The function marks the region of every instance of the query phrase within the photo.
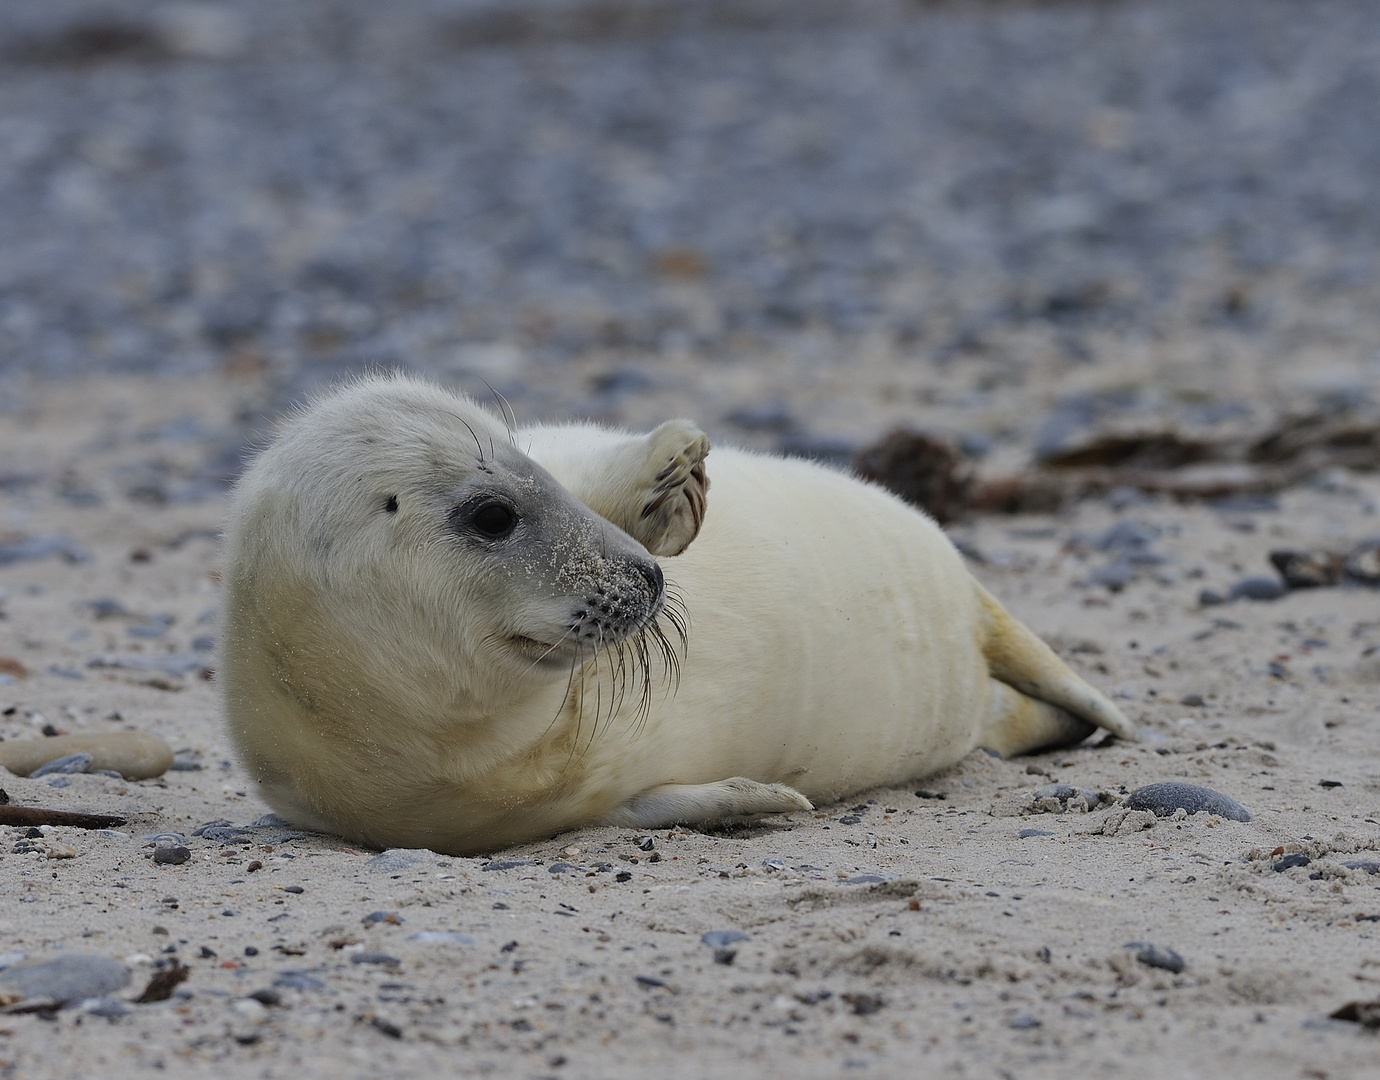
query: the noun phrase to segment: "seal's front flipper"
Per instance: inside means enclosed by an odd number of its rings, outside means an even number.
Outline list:
[[[787,812],[813,809],[812,804],[796,790],[780,784],[764,784],[736,776],[720,782],[696,785],[668,784],[648,789],[624,803],[604,819],[603,824],[627,827],[660,828],[680,823],[696,823],[754,814]]]
[[[640,542],[653,556],[679,555],[698,534],[704,517],[709,483],[703,462],[710,449],[708,437],[688,419],[667,421],[646,435],[628,435],[591,426],[573,425],[534,428],[517,434],[518,445],[552,474],[578,500]]]

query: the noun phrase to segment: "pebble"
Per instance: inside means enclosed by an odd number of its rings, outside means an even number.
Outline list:
[[[385,953],[364,951],[351,954],[351,964],[364,965],[375,965],[389,967],[397,967],[401,965],[401,960],[391,955]]]
[[[1353,860],[1344,862],[1343,861],[1342,866],[1351,870],[1362,871],[1372,875],[1380,873],[1380,862],[1369,860]]]
[[[50,775],[68,774],[83,774],[91,771],[94,758],[90,753],[80,752],[66,755],[52,759],[28,774],[31,779],[35,779]]]
[[[1188,814],[1204,812],[1235,821],[1243,822],[1252,820],[1252,815],[1238,802],[1216,791],[1195,785],[1175,782],[1161,782],[1142,787],[1132,792],[1125,804],[1127,810],[1152,812],[1158,817],[1166,817],[1182,807]]]
[[[1031,828],[1029,829],[1021,829],[1018,835],[1021,839],[1037,837],[1051,836],[1055,834],[1051,831]]]
[[[365,862],[364,870],[374,873],[398,873],[433,861],[435,857],[433,853],[425,849],[390,848]]]
[[[1047,798],[1058,799],[1062,804],[1081,795],[1090,810],[1095,808],[1101,803],[1101,797],[1099,793],[1090,789],[1082,789],[1066,784],[1054,784],[1042,787],[1030,793],[1032,800],[1037,801]]]
[[[105,996],[128,985],[132,974],[121,961],[103,955],[71,953],[59,955],[50,960],[19,963],[0,972],[0,981],[11,985],[27,1001],[43,1000],[57,1003]]]
[[[405,920],[395,912],[376,911],[367,915],[362,919],[362,923],[366,926],[380,924],[401,925]]]
[[[188,848],[180,844],[159,844],[155,847],[152,858],[156,865],[180,865],[190,860],[192,854]]]
[[[324,982],[304,972],[296,971],[286,971],[277,975],[272,983],[274,987],[299,990],[320,990],[325,988]]]
[[[1272,865],[1272,869],[1276,872],[1283,872],[1295,867],[1305,867],[1311,864],[1311,860],[1308,856],[1301,853],[1293,853],[1285,856]]]
[[[502,871],[527,866],[540,865],[531,860],[523,859],[506,859],[504,860],[493,860],[484,864],[481,868],[482,871]]]
[[[1184,959],[1174,950],[1143,942],[1131,942],[1123,947],[1136,950],[1135,957],[1137,961],[1150,967],[1165,970],[1175,974],[1181,973],[1187,967]]]
[[[558,862],[550,864],[547,868],[547,873],[554,875],[560,875],[572,871],[582,871],[582,868],[574,864],[566,862]]]
[[[703,933],[700,940],[704,944],[712,948],[722,948],[738,942],[745,942],[751,940],[750,935],[742,931],[736,930],[720,930],[718,931],[710,931]]]
[[[1354,546],[1345,559],[1345,570],[1347,575],[1354,580],[1369,585],[1380,585],[1380,539],[1368,539]]]
[[[120,1000],[104,996],[85,998],[73,1003],[69,1003],[68,1008],[77,1008],[83,1013],[111,1020],[119,1019],[132,1011],[130,1007]]]
[[[171,747],[160,737],[149,733],[133,731],[118,731],[95,734],[64,735],[0,742],[0,765],[19,776],[41,775],[40,770],[58,760],[82,755],[89,759],[85,768],[73,770],[84,772],[94,769],[111,769],[132,780],[151,778],[161,775],[171,767],[174,757]]]
[[[406,940],[421,943],[475,945],[476,941],[472,936],[460,933],[440,931],[424,931],[407,936]]]
[[[1258,601],[1271,601],[1284,596],[1288,591],[1288,586],[1277,578],[1261,576],[1252,576],[1240,580],[1233,584],[1229,590],[1228,599],[1248,599]]]
[[[1274,550],[1269,553],[1269,559],[1288,586],[1295,589],[1324,587],[1339,584],[1342,568],[1338,559],[1324,552],[1304,550]]]

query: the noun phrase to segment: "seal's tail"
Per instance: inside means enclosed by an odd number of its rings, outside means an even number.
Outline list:
[[[982,744],[1003,753],[1023,753],[1054,745],[1066,745],[1091,733],[1088,723],[1105,729],[1125,741],[1140,741],[1134,726],[1113,703],[1076,675],[1043,641],[1004,610],[982,585],[973,583],[982,608],[982,649],[991,675],[998,685],[992,715],[984,728]]]

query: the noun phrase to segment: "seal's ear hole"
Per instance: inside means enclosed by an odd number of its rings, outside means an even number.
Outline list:
[[[384,510],[390,514],[398,512],[399,507],[399,502],[396,495],[390,495],[384,505]]]

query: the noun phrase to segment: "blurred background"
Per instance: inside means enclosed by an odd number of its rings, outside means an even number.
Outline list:
[[[1373,0],[296,0],[160,3],[149,0],[49,0],[0,6],[0,411],[21,409],[26,386],[87,375],[214,376],[206,387],[240,387],[242,431],[325,383],[371,367],[407,367],[484,396],[501,392],[522,421],[577,415],[637,425],[689,413],[716,437],[839,459],[896,424],[951,436],[969,456],[1020,463],[1114,417],[1210,427],[1258,420],[1309,399],[1363,405],[1380,388],[1380,122],[1380,22]]]

